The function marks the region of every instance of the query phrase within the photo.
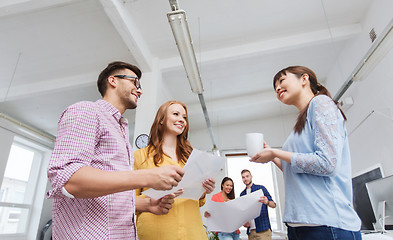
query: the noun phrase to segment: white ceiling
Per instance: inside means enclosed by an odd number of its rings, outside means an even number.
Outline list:
[[[170,9],[169,1],[160,0],[1,0],[0,5],[0,111],[45,131],[55,135],[59,116],[66,106],[81,100],[94,100],[100,97],[96,89],[96,77],[109,61],[121,60],[138,64],[145,73],[152,70],[154,61],[158,60],[164,82],[173,98],[185,102],[189,107],[191,129],[201,129],[206,127],[197,95],[191,92],[166,16]],[[275,99],[272,84],[272,76],[279,70],[289,65],[305,65],[314,70],[323,82],[347,41],[361,32],[363,18],[372,0],[321,0],[283,0],[277,1],[255,0],[200,0],[196,1],[178,0],[181,9],[186,11],[205,90],[204,95],[212,124],[229,124],[281,115],[293,111],[278,104]],[[126,114],[132,124],[134,112],[129,110]]]

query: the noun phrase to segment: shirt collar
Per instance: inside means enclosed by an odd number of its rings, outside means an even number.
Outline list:
[[[96,101],[97,104],[101,106],[113,116],[119,123],[124,124],[122,123],[128,124],[128,120],[122,116],[117,108],[112,105],[112,104],[107,101],[103,99],[100,99]]]

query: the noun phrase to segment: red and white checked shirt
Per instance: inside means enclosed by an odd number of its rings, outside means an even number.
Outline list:
[[[134,160],[132,149],[129,142],[128,124],[126,120],[115,107],[105,100],[99,100],[95,102],[79,102],[67,108],[63,113],[59,121],[56,142],[48,168],[48,176],[53,189],[47,193],[48,197],[54,199],[52,212],[53,222],[52,229],[53,239],[95,239],[138,239],[135,224],[135,190],[127,191],[90,199],[69,198],[62,194],[62,188],[72,175],[83,166],[88,166],[107,171],[122,171],[133,170]]]

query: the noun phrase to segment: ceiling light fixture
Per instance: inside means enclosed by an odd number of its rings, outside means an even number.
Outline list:
[[[359,65],[360,65],[356,70],[352,77],[354,81],[361,80],[365,78],[384,57],[390,50],[393,46],[393,18],[390,23],[380,37],[371,47],[362,61]]]
[[[199,98],[200,103],[204,114],[205,120],[210,136],[213,146],[212,151],[215,153],[220,153],[215,142],[214,136],[213,132],[203,95],[203,87],[199,70],[197,62],[187,21],[185,11],[179,9],[177,0],[169,0],[172,12],[167,13],[167,17],[173,33],[183,64],[192,92],[197,93]]]
[[[334,97],[337,102],[343,95],[349,87],[354,81],[358,81],[366,78],[368,75],[383,58],[390,51],[393,46],[393,18],[381,34],[374,42],[367,53],[356,67],[352,73],[349,78],[342,86]]]
[[[170,25],[178,48],[191,88],[193,92],[199,94],[203,92],[203,87],[199,70],[195,54],[187,21],[185,11],[183,10],[178,10],[175,8],[177,10],[167,13],[167,17]]]

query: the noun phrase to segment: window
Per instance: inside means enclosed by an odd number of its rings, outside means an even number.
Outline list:
[[[11,222],[19,222],[21,215],[21,211],[10,211],[9,214],[8,221]]]
[[[0,239],[18,240],[23,239],[35,239],[39,231],[51,217],[50,211],[45,211],[52,207],[52,201],[45,201],[45,194],[48,184],[46,170],[54,144],[55,137],[25,124],[0,112]]]
[[[10,150],[3,177],[1,182],[0,207],[0,234],[25,234],[28,226],[29,218],[33,203],[35,190],[39,172],[42,156],[41,152],[39,150],[24,144],[16,138],[15,139]]]
[[[239,197],[241,192],[244,190],[245,186],[242,181],[241,176],[241,171],[244,169],[248,169],[251,173],[253,177],[253,183],[265,186],[276,203],[277,204],[276,209],[268,208],[269,213],[269,217],[271,225],[273,231],[282,229],[282,225],[280,216],[279,199],[277,184],[275,181],[275,168],[273,168],[272,163],[263,164],[257,163],[253,163],[249,161],[250,158],[246,156],[227,156],[231,154],[229,154],[225,157],[227,157],[227,164],[228,176],[233,179],[235,188],[235,193],[236,197]]]

